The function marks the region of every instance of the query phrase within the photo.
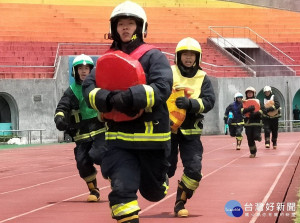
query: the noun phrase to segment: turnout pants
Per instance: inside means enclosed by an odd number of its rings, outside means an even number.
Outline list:
[[[108,146],[108,150],[105,155],[102,161],[101,170],[104,178],[109,178],[111,181],[112,192],[108,195],[113,218],[119,219],[136,214],[140,209],[137,202],[137,191],[139,190],[142,196],[146,199],[153,202],[163,199],[166,195],[167,187],[165,183],[169,164],[168,164],[164,149],[158,150],[147,150],[142,148],[139,150],[121,148],[113,146]]]
[[[243,127],[243,125],[229,125],[230,136],[233,137],[242,137]]]
[[[267,118],[263,120],[264,124],[264,128],[265,142],[266,144],[270,144],[270,136],[272,132],[272,138],[271,140],[274,145],[276,145],[278,136],[278,118],[272,118],[274,119]]]
[[[171,138],[171,153],[168,160],[171,165],[168,172],[168,175],[170,178],[174,176],[177,168],[178,158],[178,154],[180,150],[180,156],[183,164],[184,170],[184,174],[188,177],[198,182],[200,181],[202,177],[201,173],[202,165],[202,160],[203,148],[202,143],[200,139],[200,135],[196,135],[198,136],[190,139],[187,137],[185,137],[179,130],[177,134],[172,133]]]
[[[257,150],[256,146],[255,141],[261,141],[261,126],[257,126],[254,125],[250,126],[245,126],[245,131],[247,138],[248,144],[250,151],[251,154],[256,154]]]
[[[90,176],[95,174],[97,172],[95,166],[94,168],[94,163],[100,165],[101,161],[106,149],[105,145],[104,134],[100,134],[96,135],[93,141],[92,141],[77,143],[75,148],[74,149],[74,153],[78,171],[81,178],[86,178]]]

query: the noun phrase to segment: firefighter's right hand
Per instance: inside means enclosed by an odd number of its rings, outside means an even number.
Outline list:
[[[68,123],[66,122],[64,117],[62,116],[58,116],[55,121],[57,129],[61,131],[63,131],[67,130],[68,126]]]
[[[249,107],[244,109],[243,112],[243,113],[252,112],[255,110],[255,107],[253,105],[249,106]]]

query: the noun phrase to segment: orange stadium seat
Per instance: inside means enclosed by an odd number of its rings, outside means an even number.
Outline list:
[[[35,1],[31,4],[24,0],[23,3],[0,3],[1,16],[6,19],[0,20],[0,48],[1,52],[0,65],[41,66],[53,66],[59,43],[74,43],[74,45],[62,45],[59,50],[59,55],[77,55],[83,53],[94,55],[102,54],[109,46],[99,46],[75,45],[77,43],[102,43],[106,44],[112,42],[103,38],[109,29],[109,17],[114,5],[105,1],[94,2],[87,5],[86,1],[81,0],[61,2],[55,1],[51,4],[45,4],[41,1]],[[211,34],[208,26],[234,26],[249,27],[272,43],[281,44],[288,54],[295,58],[295,64],[299,64],[299,45],[292,50],[284,44],[300,43],[300,34],[298,25],[295,21],[300,21],[300,14],[295,12],[252,6],[220,1],[207,1],[203,2],[183,0],[180,5],[173,1],[152,2],[140,1],[144,7],[148,17],[149,31],[146,41],[160,46],[166,52],[173,53],[177,42],[184,37],[191,36],[198,40],[203,48],[203,61],[218,66],[234,66],[236,63],[206,43]],[[238,67],[227,71],[225,76],[247,76],[247,72]],[[232,35],[236,37],[243,37],[245,33],[233,33],[229,30],[223,29],[222,36]],[[223,77],[225,75],[216,73],[211,75]],[[36,75],[53,78],[47,75]]]

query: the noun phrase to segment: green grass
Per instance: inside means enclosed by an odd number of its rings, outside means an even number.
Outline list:
[[[41,145],[43,144],[24,144],[20,145],[14,144],[3,144],[1,145],[0,143],[0,149],[7,149],[16,148],[31,147]]]
[[[1,144],[0,142],[0,150],[3,149],[11,149],[18,148],[31,147],[42,146],[47,145],[60,144],[62,143],[51,143],[35,144],[24,144],[20,145],[14,144]]]
[[[297,204],[296,217],[294,220],[295,223],[300,223],[300,189],[298,192],[298,200]]]

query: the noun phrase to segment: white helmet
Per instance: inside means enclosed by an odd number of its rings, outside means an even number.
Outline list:
[[[236,93],[235,93],[234,97],[234,101],[236,101],[236,98],[243,98],[243,97],[242,93],[238,92]]]
[[[110,39],[114,39],[114,36],[116,31],[114,26],[116,26],[117,18],[120,17],[133,17],[141,21],[142,23],[142,31],[141,29],[142,38],[146,38],[147,30],[147,17],[145,12],[143,8],[139,5],[133,2],[129,1],[126,1],[116,6],[113,10],[110,17],[110,31],[108,35],[109,40]]]
[[[185,38],[180,41],[179,42],[176,47],[175,52],[176,53],[175,62],[177,65],[178,56],[179,58],[178,52],[182,51],[187,50],[195,51],[198,55],[198,66],[201,62],[202,50],[200,45],[198,41],[190,37],[186,37],[188,38]]]
[[[82,54],[74,58],[72,65],[73,69],[72,70],[72,74],[75,78],[75,67],[79,65],[89,65],[90,69],[92,70],[94,66],[94,62],[93,62],[92,58],[84,54]]]
[[[272,90],[270,86],[265,86],[263,90],[263,92],[265,92],[270,91],[272,94]]]
[[[252,91],[254,95],[254,99],[256,96],[256,91],[254,87],[250,86],[247,88],[246,87],[245,94],[247,98],[247,93],[248,91]]]

